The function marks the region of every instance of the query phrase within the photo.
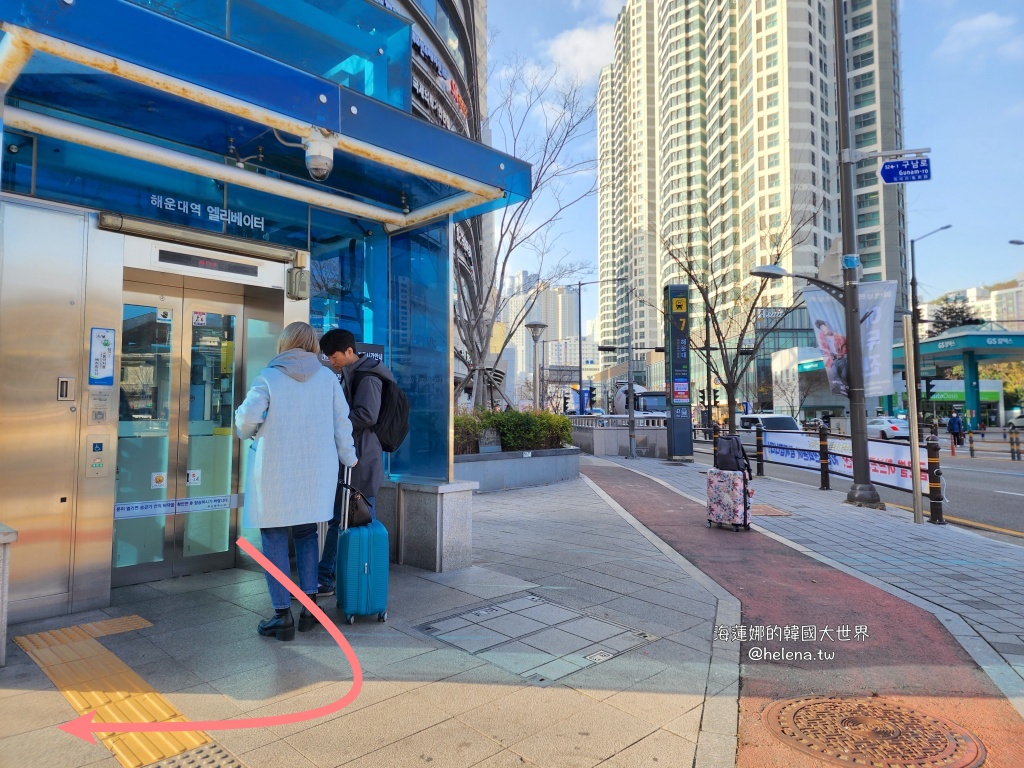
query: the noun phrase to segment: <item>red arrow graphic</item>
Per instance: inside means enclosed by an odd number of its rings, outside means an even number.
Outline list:
[[[142,723],[94,723],[95,711],[90,712],[58,727],[62,730],[85,741],[95,744],[94,733],[210,731],[243,729],[273,726],[310,720],[339,711],[356,699],[362,688],[362,670],[354,651],[340,630],[326,615],[291,579],[287,577],[260,552],[243,537],[239,537],[236,543],[276,579],[314,615],[336,641],[350,663],[353,673],[352,687],[346,695],[336,701],[318,708],[290,714],[236,720]]]

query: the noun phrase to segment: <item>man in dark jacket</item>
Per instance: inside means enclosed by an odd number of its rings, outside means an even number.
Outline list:
[[[349,406],[358,463],[352,470],[351,484],[363,494],[375,518],[375,497],[383,480],[383,466],[382,447],[373,428],[377,422],[381,406],[383,379],[394,381],[392,373],[379,359],[355,352],[355,336],[348,330],[334,329],[324,334],[320,341],[321,351],[334,371],[340,375]],[[329,525],[319,566],[319,596],[334,595],[336,578],[335,572],[339,529],[343,511],[341,507],[342,494],[339,488],[335,504],[334,515]]]

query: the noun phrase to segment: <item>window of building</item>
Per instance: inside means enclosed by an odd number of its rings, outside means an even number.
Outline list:
[[[774,213],[769,215],[768,219],[769,227],[773,228],[777,228],[781,226],[782,220],[781,213]]]
[[[858,54],[852,57],[852,69],[855,70],[874,65],[874,52],[866,52],[868,53]]]
[[[767,96],[765,102],[765,107],[769,109],[777,107],[779,103],[779,93],[772,93]]]
[[[767,164],[768,168],[778,167],[780,163],[780,155],[776,152],[768,155]]]
[[[877,183],[877,177],[875,173],[869,172],[864,173],[858,173],[856,176],[856,187],[861,188],[873,186]]]
[[[879,225],[880,215],[878,211],[867,213],[857,215],[857,227],[867,227]]]
[[[871,25],[873,20],[872,17],[872,13],[869,11],[852,18],[852,29],[855,30],[861,29]]]
[[[855,51],[870,47],[873,45],[873,35],[871,32],[859,35],[853,37],[851,43],[851,49]]]
[[[765,59],[765,68],[772,68],[777,66],[778,62],[778,54],[774,53],[766,56]]]
[[[856,89],[872,86],[875,81],[875,76],[873,72],[871,72],[853,77],[853,88]]]
[[[870,7],[872,0],[852,0],[850,8],[851,12],[855,12],[864,8]]]
[[[861,133],[855,135],[855,146],[858,148],[873,145],[877,142],[877,132],[873,130]]]
[[[854,116],[854,128],[857,130],[871,126],[876,124],[876,112],[874,111],[865,113]]]
[[[858,235],[858,250],[861,251],[867,249],[879,247],[880,243],[880,232],[877,231]]]
[[[853,105],[855,109],[866,106],[872,105],[876,103],[875,93],[874,89],[863,93],[857,94],[854,96]]]
[[[779,83],[779,77],[778,73],[773,73],[766,76],[765,81],[765,87],[769,89],[772,88],[777,87]]]
[[[778,33],[771,33],[765,36],[765,48],[769,48],[774,47],[778,44]]]
[[[777,208],[781,206],[781,197],[780,193],[773,193],[768,196],[768,208]]]
[[[880,281],[882,276],[880,273],[874,273],[870,274],[864,274],[861,278],[861,282],[871,282]]]
[[[779,144],[779,132],[774,132],[769,134],[767,138],[767,147],[770,148],[777,147]]]
[[[777,26],[777,13],[773,13],[768,15],[765,19],[765,28],[769,29]]]
[[[773,112],[768,115],[766,119],[766,127],[770,128],[777,127],[779,123],[779,116],[778,112]]]
[[[857,195],[857,208],[860,209],[875,207],[878,205],[879,197],[878,191]]]

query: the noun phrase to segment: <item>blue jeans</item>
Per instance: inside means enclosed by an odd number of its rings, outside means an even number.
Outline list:
[[[339,488],[333,515],[326,532],[324,546],[318,569],[318,581],[320,585],[332,588],[336,587],[336,563],[341,515],[341,488]],[[375,497],[365,497],[365,499],[370,509],[372,518],[375,519]]]
[[[314,522],[287,527],[260,528],[261,532],[263,554],[286,575],[290,575],[288,535],[291,530],[296,556],[296,566],[299,577],[299,586],[305,594],[313,594],[317,593],[317,526]],[[291,604],[291,593],[268,572],[266,578],[274,609],[288,609]]]

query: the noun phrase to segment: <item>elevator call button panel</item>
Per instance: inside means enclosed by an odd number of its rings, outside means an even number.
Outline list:
[[[113,460],[113,455],[107,449],[108,436],[104,435],[87,435],[88,459],[86,470],[86,477],[91,478],[109,476],[110,465]]]

